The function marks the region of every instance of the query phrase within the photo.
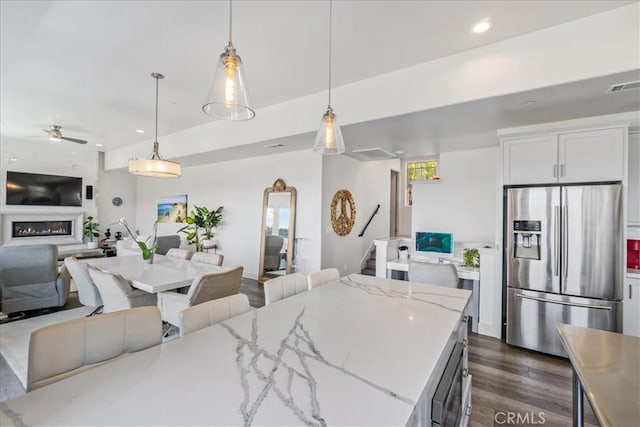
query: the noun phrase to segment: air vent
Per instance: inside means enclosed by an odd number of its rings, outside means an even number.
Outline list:
[[[619,92],[625,90],[640,88],[640,81],[635,81],[631,82],[623,83],[613,85],[608,88],[607,93],[614,93]]]
[[[273,149],[277,148],[281,148],[285,147],[285,145],[281,143],[273,143],[275,144],[264,145],[264,148]]]
[[[362,160],[379,160],[395,158],[397,156],[393,153],[378,147],[375,148],[357,149],[352,151],[353,153],[358,155],[364,159]]]

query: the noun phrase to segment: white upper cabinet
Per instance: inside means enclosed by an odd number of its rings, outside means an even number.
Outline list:
[[[620,128],[560,134],[558,140],[559,182],[564,183],[572,182],[615,181],[622,181],[624,177],[624,129]]]
[[[550,134],[503,140],[503,179],[505,185],[561,183],[574,183],[608,181],[622,181],[624,177],[624,146],[626,127],[612,128],[555,134]]]
[[[503,161],[504,173],[503,178],[505,184],[557,183],[557,135],[544,135],[510,140],[504,141],[504,157]]]
[[[628,187],[628,213],[627,220],[629,224],[633,224],[640,225],[640,134],[636,133],[629,135],[629,158]]]

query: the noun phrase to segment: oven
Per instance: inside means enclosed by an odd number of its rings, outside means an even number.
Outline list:
[[[446,426],[459,426],[463,412],[462,408],[464,367],[464,354],[465,346],[464,342],[457,342],[454,347],[450,355],[443,373],[437,387],[431,403],[431,425],[435,427]]]

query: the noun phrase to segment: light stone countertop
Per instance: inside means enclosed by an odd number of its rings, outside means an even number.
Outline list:
[[[351,275],[158,346],[128,356],[0,404],[0,426],[61,425],[337,425],[406,425],[416,405],[424,405],[423,391],[441,365],[450,338],[457,329],[470,298],[470,291],[357,275]]]
[[[571,363],[579,378],[588,399],[601,426],[640,426],[640,338],[611,332],[562,324],[557,325],[563,345],[569,356]]]

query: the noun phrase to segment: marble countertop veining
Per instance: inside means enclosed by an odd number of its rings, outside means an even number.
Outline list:
[[[357,275],[351,275],[153,348],[134,354],[0,404],[0,425],[244,425],[404,425],[409,419],[469,301],[470,291]]]

